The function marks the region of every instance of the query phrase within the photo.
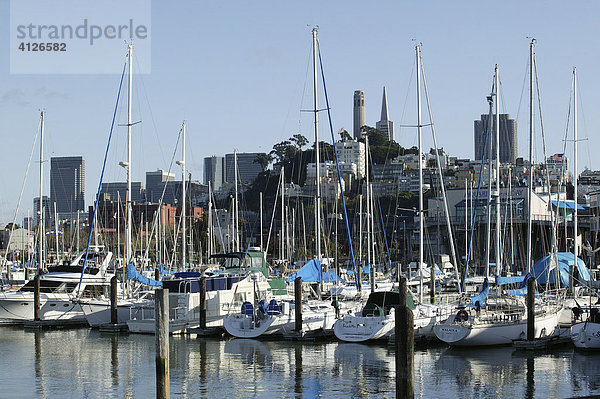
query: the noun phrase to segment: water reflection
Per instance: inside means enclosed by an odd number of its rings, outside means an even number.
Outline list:
[[[34,346],[35,360],[34,364],[36,387],[37,392],[41,396],[45,396],[44,382],[42,368],[42,331],[34,331]]]
[[[114,334],[111,338],[111,377],[113,386],[119,386],[119,370],[118,347],[118,336]]]
[[[308,343],[180,337],[172,337],[170,352],[171,397],[229,398],[242,397],[264,398],[277,397],[290,398],[317,397],[338,398],[393,397],[395,392],[395,365],[393,348],[382,345],[372,345],[332,343]],[[97,332],[83,329],[59,331],[27,332],[17,329],[0,328],[0,367],[3,384],[0,397],[153,397],[155,393],[155,373],[154,366],[155,338],[151,336],[130,335],[102,336]],[[421,398],[443,397],[477,398],[481,397],[554,398],[600,394],[600,355],[575,352],[568,347],[545,353],[516,352],[511,348],[461,350],[438,347],[415,351],[415,396]]]
[[[295,379],[294,392],[301,395],[303,391],[302,386],[303,382],[302,377],[302,349],[300,345],[296,345],[294,348],[295,372]]]

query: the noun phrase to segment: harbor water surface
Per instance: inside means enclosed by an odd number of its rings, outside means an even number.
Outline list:
[[[393,348],[386,345],[369,345],[333,342],[323,343],[200,338],[192,337],[171,337],[170,362],[171,397],[210,398],[328,398],[395,397],[395,365]],[[81,329],[34,332],[0,326],[0,398],[147,398],[155,396],[155,336],[133,335],[102,335],[95,330]],[[437,347],[415,350],[415,398],[560,398],[600,394],[600,353],[579,353],[568,347],[535,354],[516,351],[510,347],[495,348],[457,349]]]

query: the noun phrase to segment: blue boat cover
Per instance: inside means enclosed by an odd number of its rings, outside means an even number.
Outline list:
[[[134,280],[140,282],[141,284],[158,287],[162,287],[162,282],[151,279],[148,278],[142,275],[136,270],[134,265],[132,263],[127,266],[127,279],[130,280]]]
[[[288,282],[293,282],[297,277],[301,277],[303,282],[321,282],[321,262],[316,259],[312,259],[305,264],[302,268],[295,273],[289,276],[286,280]]]
[[[574,210],[575,206],[574,201],[572,200],[562,201],[552,200],[552,204],[557,207],[563,209],[565,208],[570,210]],[[578,210],[585,210],[582,206],[578,204],[577,207]]]
[[[556,284],[557,267],[559,271],[560,285],[562,287],[568,287],[569,279],[569,265],[574,265],[574,254],[569,252],[558,252],[556,256],[557,263],[556,267],[551,266],[551,260],[552,254],[547,255],[534,264],[532,272],[538,283],[543,284]],[[577,283],[582,281],[589,282],[591,277],[589,270],[582,259],[577,258],[577,263],[574,269],[575,276],[573,280]]]
[[[478,305],[482,307],[485,306],[485,302],[489,294],[489,283],[487,278],[485,278],[481,292],[477,295],[471,298],[471,302],[470,306],[475,307]]]

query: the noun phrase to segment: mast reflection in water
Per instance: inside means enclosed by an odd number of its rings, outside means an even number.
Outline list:
[[[174,336],[171,340],[171,396],[223,398],[250,397],[264,398],[273,397],[319,397],[334,398],[393,397],[395,393],[395,368],[393,348],[383,345],[368,345],[345,343],[303,343],[231,339],[223,340]],[[15,328],[0,327],[0,371],[2,375],[1,397],[91,397],[151,397],[155,396],[154,336],[132,335],[104,336],[95,331],[83,329],[58,331],[30,332]],[[415,351],[415,396],[422,398],[452,397],[471,398],[488,397],[556,398],[600,394],[600,354],[575,352],[568,348],[540,354],[520,353],[509,347],[492,349],[452,349],[436,347],[431,349]]]

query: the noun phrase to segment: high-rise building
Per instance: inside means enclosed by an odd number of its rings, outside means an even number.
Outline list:
[[[256,158],[259,153],[237,153],[237,161],[238,183],[251,183],[262,171],[262,167],[259,163],[255,162]],[[234,153],[225,155],[225,172],[226,177],[225,181],[229,183],[235,183]]]
[[[51,223],[52,218],[49,216],[53,215],[53,205],[50,200],[49,196],[42,196],[42,206],[44,210],[44,225],[48,227]],[[39,225],[40,205],[39,197],[35,197],[33,201],[34,223],[35,227]]]
[[[159,169],[157,171],[151,172],[146,172],[146,198],[148,202],[154,203],[158,203],[162,195],[164,186],[166,182],[173,181],[175,180],[175,174]]]
[[[362,138],[361,128],[366,125],[366,119],[365,96],[363,90],[356,90],[354,92],[353,125],[353,130],[354,138],[358,139]]]
[[[500,124],[500,163],[515,163],[517,156],[517,122],[510,118],[510,114],[499,114]],[[489,148],[485,149],[486,141],[486,136],[489,125],[488,121],[489,115],[485,114],[481,116],[481,120],[474,121],[474,138],[475,160],[484,160],[484,151],[486,155],[485,159],[488,159]],[[488,140],[492,140],[492,159],[495,159],[496,150],[495,135],[495,116],[492,115],[492,131]]]
[[[389,141],[394,141],[394,126],[393,121],[389,120],[389,116],[387,100],[387,95],[385,85],[383,88],[383,93],[381,115],[381,120],[376,123],[376,129],[386,134]]]
[[[209,157],[204,157],[204,184],[208,185],[210,182],[211,190],[218,191],[222,186],[225,181],[226,174],[225,165],[225,158],[222,156],[213,156]]]
[[[57,212],[63,214],[67,213],[71,214],[76,212],[85,210],[85,159],[81,156],[74,156],[70,157],[52,157],[50,161],[50,198],[53,203],[56,203]]]

